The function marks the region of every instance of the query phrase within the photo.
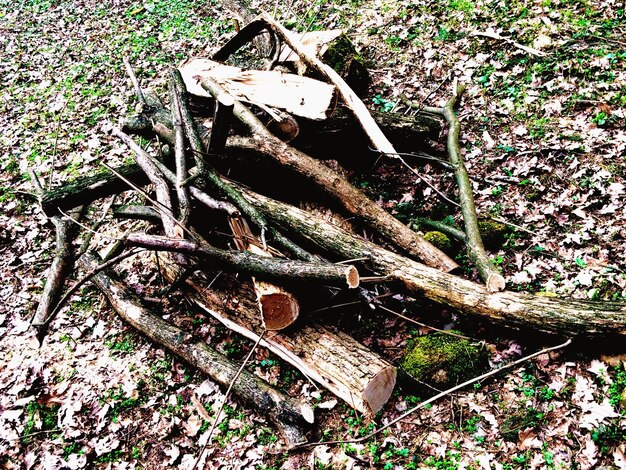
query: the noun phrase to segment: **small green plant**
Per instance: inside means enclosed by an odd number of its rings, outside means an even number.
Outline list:
[[[434,468],[440,470],[455,470],[459,468],[460,458],[460,454],[447,451],[445,457],[441,457],[437,458],[431,456],[425,459],[424,463],[430,468]]]
[[[593,116],[592,121],[595,124],[599,127],[601,127],[608,123],[609,117],[604,111],[600,111]]]
[[[31,401],[24,407],[26,422],[22,435],[24,442],[28,442],[30,433],[42,431],[51,431],[56,429],[59,405],[51,405],[49,406],[41,404],[36,401]]]
[[[63,458],[67,460],[69,456],[73,454],[77,454],[81,455],[85,454],[85,451],[79,443],[75,442],[72,442],[63,448]]]
[[[387,113],[392,111],[392,110],[395,106],[395,102],[388,100],[384,98],[379,94],[376,94],[372,100],[374,104],[378,106],[382,112]]]
[[[257,439],[257,443],[261,445],[266,445],[274,443],[278,440],[277,436],[269,429],[267,428],[262,428],[258,434]]]
[[[101,455],[95,459],[95,462],[100,464],[109,463],[113,463],[121,460],[123,456],[123,452],[120,450],[115,450],[108,452]]]
[[[114,351],[129,352],[133,352],[135,348],[135,344],[130,335],[125,335],[121,340],[117,341],[110,341],[106,343],[108,348]]]
[[[609,385],[608,392],[610,402],[613,406],[617,406],[621,402],[623,393],[626,388],[626,369],[622,366],[617,366],[612,368],[613,376],[613,382]]]
[[[610,424],[601,424],[599,427],[592,431],[591,436],[592,440],[598,445],[601,454],[605,455],[609,453],[611,449],[620,443],[626,441],[626,431],[620,427],[617,421],[613,420]]]

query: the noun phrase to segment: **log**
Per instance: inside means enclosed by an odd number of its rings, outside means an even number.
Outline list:
[[[137,233],[131,233],[126,236],[125,241],[128,246],[136,246],[159,251],[167,251],[197,257],[205,261],[210,261],[210,266],[219,269],[253,275],[267,279],[278,279],[305,282],[318,282],[355,288],[359,286],[359,274],[354,266],[317,262],[305,262],[272,258],[256,255],[252,253],[223,250],[207,244],[182,239]]]
[[[65,182],[63,186],[46,191],[41,198],[41,205],[44,212],[48,217],[59,215],[61,211],[65,212],[81,205],[86,205],[98,199],[129,190],[129,186],[108,170],[102,170],[91,175],[81,176],[69,182]],[[148,178],[135,163],[129,163],[118,167],[117,171],[136,185],[141,186],[148,184]]]
[[[259,306],[262,322],[265,329],[272,331],[282,330],[290,326],[297,320],[300,310],[300,306],[295,296],[283,287],[275,284],[262,281],[253,277],[252,281]],[[244,218],[229,218],[229,224],[234,236],[234,241],[238,249],[262,256],[272,257],[271,253],[259,244]]]
[[[295,207],[264,197],[247,190],[242,190],[245,197],[283,230],[296,233],[326,250],[346,259],[367,258],[376,271],[400,283],[406,291],[414,295],[422,296],[437,303],[448,306],[462,313],[484,318],[498,324],[517,329],[527,329],[564,336],[597,337],[604,335],[626,335],[626,304],[619,302],[602,302],[550,297],[536,294],[509,292],[491,292],[484,286],[426,266],[367,241]]]
[[[211,130],[207,147],[209,155],[222,154],[224,151],[232,120],[232,112],[234,104],[234,98],[229,94],[223,94],[216,97]]]
[[[177,70],[171,70],[170,87],[170,101],[171,113],[173,117],[173,124],[175,132],[175,137],[174,152],[176,167],[176,182],[175,187],[178,201],[178,219],[180,226],[186,228],[190,217],[191,207],[188,188],[184,184],[188,177],[187,166],[187,159],[185,153],[185,142],[186,138],[185,133],[182,106],[179,96],[182,94],[182,90],[177,90]]]
[[[202,79],[209,78],[220,84],[228,94],[237,100],[244,101],[264,107],[277,108],[295,115],[315,120],[324,120],[332,114],[337,102],[335,88],[331,85],[309,78],[277,71],[243,70],[238,67],[223,64],[207,59],[189,58],[178,67],[189,93],[196,96],[207,98],[212,97],[198,84]]]
[[[184,82],[182,77],[177,69],[171,69],[171,79],[174,85],[174,90],[177,98],[178,106],[180,110],[180,116],[184,130],[185,135],[189,143],[189,146],[196,164],[195,172],[200,175],[204,170],[204,158],[205,150],[196,127],[196,125],[189,107],[188,96]]]
[[[52,319],[57,304],[61,296],[68,274],[72,271],[75,261],[75,256],[72,249],[72,244],[77,234],[79,226],[72,220],[61,217],[54,216],[49,219],[55,227],[56,235],[56,242],[54,258],[48,272],[44,289],[40,297],[38,306],[31,322],[31,326],[37,329],[37,335],[40,341],[42,341],[46,333],[47,326]],[[82,212],[82,209],[76,209],[71,215],[78,218]]]
[[[161,224],[161,218],[159,212],[151,206],[129,205],[112,205],[112,214],[114,218],[120,219],[143,220],[155,224]]]
[[[368,198],[341,175],[314,159],[283,142],[268,131],[253,113],[237,101],[234,106],[234,115],[251,130],[253,137],[231,137],[231,141],[236,147],[243,148],[258,152],[297,172],[317,184],[319,188],[335,199],[339,203],[352,215],[361,219],[389,241],[408,253],[419,258],[429,265],[450,272],[459,266],[454,261]],[[200,84],[215,96],[223,92],[217,83],[208,79],[202,79]]]
[[[293,141],[292,145],[312,156],[322,159],[333,158],[342,161],[346,161],[355,166],[371,168],[373,162],[381,156],[378,152],[372,152],[367,136],[351,114],[343,106],[338,106],[332,118],[325,121],[318,122],[312,121],[300,122],[300,135]],[[381,129],[389,138],[398,152],[414,152],[418,151],[433,152],[428,142],[437,141],[441,128],[440,120],[429,114],[422,113],[415,116],[407,116],[395,113],[385,113],[373,110],[371,114]]]
[[[316,381],[357,410],[368,415],[377,413],[391,396],[396,380],[396,368],[344,333],[334,332],[323,326],[312,323],[288,333],[266,334],[261,340],[260,345],[268,349],[298,369],[306,376]],[[242,286],[235,291],[230,285],[219,291],[218,283],[213,283],[211,289],[205,289],[213,279],[203,273],[197,273],[187,280],[185,292],[190,300],[231,329],[254,341],[258,340],[262,331],[262,327],[253,293],[249,287]],[[159,257],[159,264],[165,278],[171,282],[177,277],[178,267],[169,257]]]
[[[120,317],[153,341],[167,349],[207,375],[212,380],[226,388],[237,374],[238,366],[216,351],[204,342],[195,340],[181,329],[165,321],[155,314],[149,311],[133,293],[114,277],[112,271],[103,271],[94,276],[93,281],[107,298]],[[309,406],[280,392],[255,375],[244,369],[233,385],[232,390],[246,405],[256,409],[271,420],[291,447],[306,442],[305,430],[308,423],[313,423],[313,412]],[[92,270],[100,264],[99,255],[88,251],[79,261],[85,270]]]

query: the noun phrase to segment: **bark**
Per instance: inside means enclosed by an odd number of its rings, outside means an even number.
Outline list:
[[[179,96],[182,92],[177,89],[176,71],[172,70],[170,81],[170,85],[171,111],[174,118],[173,122],[175,133],[174,154],[176,166],[176,181],[175,185],[178,202],[178,220],[181,226],[186,228],[190,217],[191,207],[188,188],[184,184],[188,177],[187,168],[187,162],[185,152],[185,139],[184,124]]]
[[[261,341],[260,345],[265,347],[298,369],[306,376],[316,381],[360,412],[374,415],[387,402],[395,386],[396,368],[348,336],[340,332],[336,333],[321,325],[310,324],[288,333],[266,334]],[[205,288],[211,282],[211,278],[200,273],[186,281],[188,298],[231,329],[255,341],[259,338],[262,328],[253,293],[240,287],[235,294],[231,288],[221,291],[215,283],[210,290]],[[171,260],[160,257],[160,265],[166,278],[171,281],[176,278],[178,268]]]
[[[134,233],[126,236],[126,243],[131,246],[136,246],[161,251],[168,251],[197,257],[205,261],[209,261],[212,268],[252,275],[267,279],[278,279],[302,282],[318,282],[355,288],[359,286],[359,277],[358,272],[354,266],[318,262],[318,263],[285,260],[256,255],[249,252],[243,252],[223,250],[204,243],[198,243],[182,239]]]
[[[104,271],[95,275],[93,281],[104,294],[113,307],[122,318],[150,339],[164,347],[204,373],[212,380],[224,387],[228,386],[238,371],[238,366],[203,342],[194,340],[191,336],[179,328],[166,322],[143,306],[137,298],[115,278],[111,272]],[[308,406],[281,393],[255,375],[244,369],[231,390],[247,405],[268,416],[283,435],[290,447],[307,441],[304,431],[307,422],[311,423],[313,412]],[[88,251],[81,259],[81,264],[87,271],[96,268],[100,261],[98,255]]]
[[[41,342],[46,333],[46,327],[51,320],[56,306],[59,300],[68,275],[73,269],[75,260],[72,248],[72,243],[78,231],[78,226],[74,221],[61,217],[51,217],[50,220],[55,227],[56,233],[56,239],[55,254],[51,265],[48,271],[44,289],[40,297],[36,312],[30,324],[38,330],[38,336]],[[79,217],[81,209],[72,212],[72,216]]]
[[[535,294],[508,292],[490,292],[486,287],[447,273],[436,270],[380,247],[294,207],[245,191],[244,195],[282,229],[295,232],[328,251],[347,259],[367,258],[375,270],[399,282],[410,294],[422,296],[433,301],[453,308],[462,313],[481,317],[512,328],[524,328],[557,335],[589,337],[607,335],[626,335],[626,307],[624,303],[602,302],[549,297]]]
[[[220,154],[224,152],[232,121],[232,113],[234,102],[233,96],[227,94],[223,94],[216,97],[211,130],[209,138],[208,149],[208,154],[213,155]]]
[[[408,253],[419,258],[429,265],[449,272],[459,266],[446,255],[368,198],[364,194],[349,183],[345,178],[321,163],[283,142],[268,131],[252,112],[237,101],[234,106],[234,115],[252,131],[253,137],[230,138],[236,147],[259,152],[290,169],[299,173],[315,183],[325,192],[336,200],[352,215],[361,219],[389,241]],[[218,95],[222,90],[216,83],[204,78],[200,83],[210,91],[212,95]]]
[[[128,205],[116,205],[112,207],[112,214],[114,218],[122,219],[143,220],[156,224],[161,223],[161,218],[157,210],[150,206]]]
[[[200,137],[192,114],[189,107],[189,103],[185,85],[182,77],[177,69],[172,69],[171,74],[171,79],[174,84],[175,90],[180,111],[180,116],[184,130],[185,135],[187,139],[196,164],[195,173],[200,175],[204,169],[204,156],[206,152]]]

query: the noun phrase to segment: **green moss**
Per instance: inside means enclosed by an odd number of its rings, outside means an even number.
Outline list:
[[[431,231],[424,234],[424,239],[429,242],[436,247],[445,252],[449,253],[452,247],[452,243],[449,237],[443,233],[439,231]]]
[[[487,353],[485,349],[467,340],[440,333],[433,333],[410,340],[407,345],[407,349],[401,363],[401,370],[409,377],[413,379],[418,383],[424,383],[439,388],[444,388],[459,383],[483,372],[487,367]]]
[[[347,36],[342,34],[330,44],[322,57],[323,61],[332,67],[336,72],[340,74],[359,96],[365,95],[370,84],[371,80],[363,57],[359,54],[350,40]]]
[[[491,220],[480,220],[478,223],[480,233],[486,248],[491,249],[499,249],[504,241],[506,236],[509,231],[508,227],[505,224]]]

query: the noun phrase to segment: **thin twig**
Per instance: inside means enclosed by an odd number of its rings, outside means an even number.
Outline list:
[[[479,340],[452,332],[448,330],[444,330],[422,323],[415,320],[411,318],[405,316],[386,307],[382,305],[378,305],[377,307],[387,312],[397,316],[409,322],[429,329],[443,334],[462,339],[473,341],[479,341]]]
[[[296,446],[294,449],[298,449],[323,445],[357,444],[366,441],[404,419],[423,407],[472,384],[496,375],[504,370],[512,368],[538,356],[549,352],[564,348],[571,344],[572,340],[568,339],[566,342],[552,347],[546,348],[519,359],[511,363],[471,379],[438,394],[422,402],[380,428],[363,437],[351,440],[341,440],[321,442],[307,443]]]
[[[139,82],[129,61],[128,55],[123,57],[123,62],[125,66],[134,88],[138,99],[143,105],[147,106],[147,102],[142,92]]]
[[[201,451],[192,468],[192,470],[197,468],[207,447],[211,441],[212,436],[215,429],[232,388],[234,384],[245,367],[267,331],[263,330],[241,365],[239,369],[231,381],[222,401],[222,403],[215,417],[206,442]]]
[[[50,172],[48,180],[48,186],[52,187],[53,183],[54,169],[57,151],[58,138],[60,127],[60,119],[67,106],[70,100],[68,98],[60,111],[56,116],[56,125],[55,138],[53,146],[52,154],[51,155]]]

